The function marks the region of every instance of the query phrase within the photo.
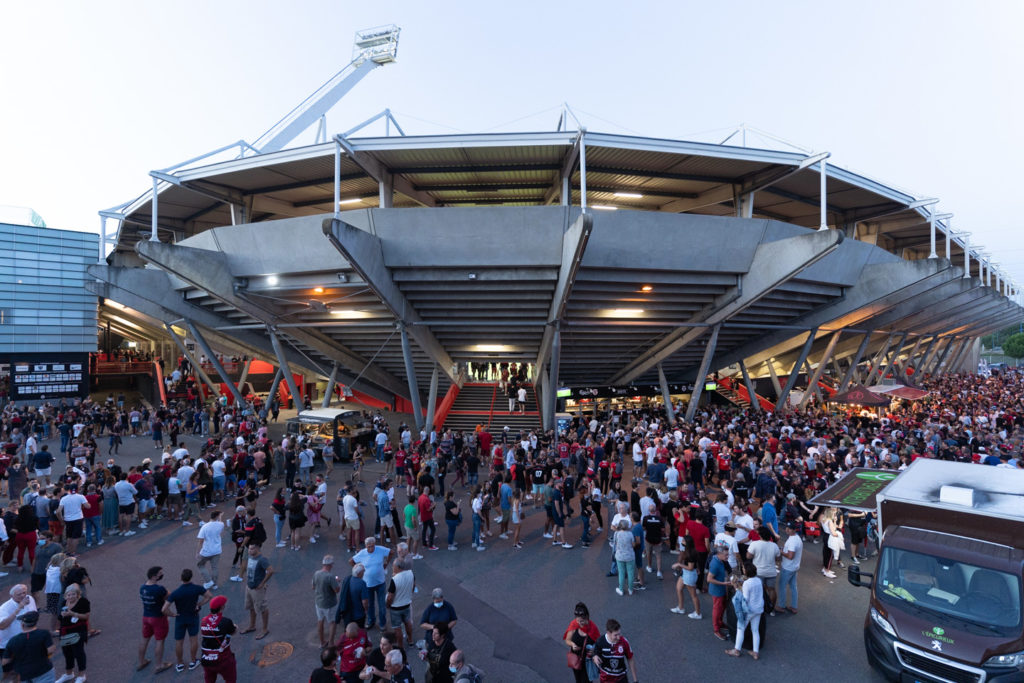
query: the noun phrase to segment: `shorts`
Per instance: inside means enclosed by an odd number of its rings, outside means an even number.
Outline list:
[[[186,634],[192,637],[197,637],[199,630],[199,618],[197,614],[196,616],[184,617],[179,616],[175,618],[174,635],[174,639],[177,641],[183,640]]]
[[[54,615],[58,615],[60,611],[61,593],[46,593],[46,605],[45,612]]]
[[[140,515],[147,512],[156,508],[156,504],[154,499],[150,498],[142,499],[138,502]]]
[[[414,527],[405,526],[405,536],[411,538],[415,538],[417,531]]]
[[[861,524],[859,525],[850,525],[849,529],[850,533],[851,544],[862,544],[866,538],[866,525]]]
[[[333,620],[334,613],[336,608],[334,607],[323,608],[318,606],[314,606],[315,611],[318,621],[322,621],[329,622]]]
[[[409,605],[396,609],[390,609],[391,623],[393,628],[400,628],[403,623],[411,619],[411,610]]]
[[[82,538],[84,529],[84,519],[79,519],[77,520],[66,520],[65,522],[67,535],[69,539],[78,539]]]
[[[774,590],[776,586],[777,576],[766,577],[762,575],[758,574],[758,578],[760,579],[765,590]]]
[[[36,477],[44,477],[42,476],[50,477],[52,472],[52,468],[46,468],[44,469],[35,469],[34,471]]]
[[[556,511],[551,514],[551,518],[554,526],[559,527],[564,527],[564,518]]]
[[[162,640],[167,637],[167,617],[142,617],[142,637],[147,638],[152,637],[158,640]]]
[[[179,492],[175,494],[168,494],[167,501],[169,505],[176,506],[180,506],[182,503],[182,496]]]
[[[246,587],[245,591],[244,608],[248,610],[252,610],[261,613],[267,610],[268,606],[266,596],[267,590],[265,586],[257,589]]]
[[[226,482],[226,476],[213,476],[213,485],[214,491],[221,491],[225,490]]]
[[[353,519],[345,518],[345,527],[350,530],[358,532],[360,527],[358,518]]]
[[[42,591],[44,588],[46,579],[45,574],[40,574],[32,573],[30,579],[30,593],[36,593]]]
[[[534,496],[541,494],[542,484],[532,484],[532,488],[531,491]]]
[[[132,503],[128,505],[119,505],[119,510],[120,514],[129,515],[133,514],[135,510],[135,503]]]
[[[686,570],[684,569],[682,573],[683,584],[686,586],[696,587],[698,580],[698,572],[696,569],[690,570]]]
[[[382,527],[394,528],[394,521],[392,516],[389,514],[385,516],[380,518],[380,522]]]

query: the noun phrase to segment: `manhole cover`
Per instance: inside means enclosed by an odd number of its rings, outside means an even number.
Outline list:
[[[263,646],[263,648],[252,655],[251,661],[260,667],[267,667],[278,663],[286,659],[292,655],[294,648],[289,642],[273,642]]]

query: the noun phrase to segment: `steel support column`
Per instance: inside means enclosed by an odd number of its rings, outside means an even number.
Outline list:
[[[174,330],[170,324],[165,323],[165,327],[172,339],[177,345],[187,360],[192,364],[201,380],[209,387],[215,398],[219,393],[219,389],[213,382],[189,350],[184,342]]]
[[[242,385],[246,382],[252,360],[251,358],[247,358],[247,359],[244,363],[243,368],[238,381],[239,390]]]
[[[711,335],[705,349],[701,363],[696,377],[694,383],[694,388],[687,409],[685,420],[688,424],[692,422],[698,406],[702,391],[704,387],[704,381],[709,371],[711,362],[716,348],[720,328],[720,324],[715,324],[711,330]]]
[[[268,403],[277,400],[278,387],[283,377],[282,369],[279,367],[276,372],[272,381],[268,395]]]
[[[755,411],[759,413],[762,412],[762,408],[757,398],[754,386],[745,363],[741,360],[739,364],[745,386],[748,392],[750,402]]]
[[[774,390],[777,397],[782,393],[782,388],[774,366],[774,361],[770,358],[766,363]]]
[[[334,387],[335,389],[338,369],[338,365],[336,361],[332,366],[332,371],[329,377],[322,402],[321,407],[324,409],[329,408],[333,397]]]
[[[246,403],[238,388],[228,375],[220,362],[208,344],[192,321],[185,319],[186,326],[202,350],[209,358],[211,363],[219,376],[227,386],[235,401],[237,406],[240,408]]]
[[[834,332],[813,374],[808,381],[808,392],[806,392],[799,405],[800,410],[804,408],[809,400],[811,387],[817,389],[817,384],[821,377],[828,362],[831,358],[842,332],[841,329]]]
[[[914,364],[915,375],[924,372],[931,358],[932,352],[936,349],[936,345],[939,340],[938,335],[933,335],[933,336],[926,348],[918,363]]]
[[[410,396],[412,402],[415,424],[418,430],[423,430],[424,424],[421,402],[409,338],[405,325],[400,325],[399,328],[404,362],[407,378]]]
[[[951,349],[959,342],[956,338],[951,337],[944,347],[941,353],[937,357],[933,364],[929,369],[931,375],[937,375]]]
[[[882,348],[874,358],[866,374],[862,383],[866,386],[870,386],[876,374],[876,371],[882,367],[886,360],[895,333],[890,333],[885,342]]]
[[[675,416],[670,393],[666,377],[660,362],[657,366],[659,381],[665,407],[667,419],[667,426],[671,426],[675,424]]]
[[[267,330],[281,370],[290,392],[291,392],[293,403],[297,413],[302,410],[302,395],[288,366],[287,358],[284,352],[284,348],[274,330],[268,325]]]
[[[437,397],[439,378],[439,366],[435,362],[433,365],[428,395],[428,400],[426,420],[426,430],[429,435],[434,429],[434,424],[435,408]]]
[[[908,335],[908,333],[904,332],[893,350],[891,355],[886,363],[883,367],[882,371],[878,379],[879,382],[884,382],[885,377],[890,371],[896,359],[900,353]]]
[[[551,324],[552,330],[550,360],[548,373],[548,392],[545,398],[546,408],[553,426],[555,426],[555,418],[557,407],[557,391],[559,384],[560,358],[561,348],[560,322],[556,321]]]
[[[797,378],[801,368],[806,360],[815,340],[817,329],[816,327],[808,332],[808,336],[800,352],[798,359],[790,373],[785,386],[778,398],[776,404],[776,413],[780,412],[785,404],[789,394],[796,384]]]

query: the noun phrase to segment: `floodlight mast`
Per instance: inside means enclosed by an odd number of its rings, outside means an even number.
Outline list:
[[[396,61],[400,29],[396,24],[357,31],[355,35],[352,61],[304,100],[255,141],[252,146],[262,154],[281,150],[322,117],[369,72],[377,67]]]

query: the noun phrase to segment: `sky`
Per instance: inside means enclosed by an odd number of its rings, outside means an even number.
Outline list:
[[[342,132],[388,107],[408,134],[554,130],[563,101],[589,130],[718,142],[740,123],[758,128],[810,150],[831,152],[830,161],[921,197],[940,197],[939,212],[954,212],[953,230],[968,230],[1014,280],[1024,285],[1024,241],[1017,223],[1018,161],[1024,151],[1020,73],[1024,73],[1023,2],[863,1],[855,3],[789,2],[589,2],[521,0],[517,3],[304,1],[241,0],[150,2],[103,0],[91,3],[59,1],[6,4],[0,36],[0,204],[33,207],[51,227],[99,232],[99,211],[133,199],[152,185],[148,174],[240,139],[253,140],[351,60],[354,31],[393,22],[402,28],[397,62],[368,74],[328,115],[329,132]],[[293,144],[313,143],[312,129]]]

